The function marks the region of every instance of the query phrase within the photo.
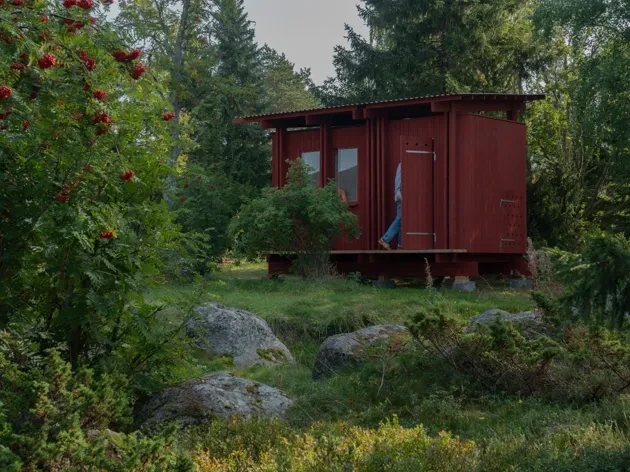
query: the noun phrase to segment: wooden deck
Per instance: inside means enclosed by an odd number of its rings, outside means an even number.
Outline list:
[[[362,254],[382,255],[386,254],[391,255],[400,255],[423,254],[466,254],[468,251],[464,249],[445,249],[423,250],[415,250],[395,249],[389,250],[381,249],[379,250],[334,250],[329,253],[332,255],[357,255]],[[293,252],[280,252],[276,253],[271,253],[268,255],[291,255],[296,254]]]
[[[467,253],[467,250],[459,249],[448,249],[426,250],[410,250],[400,249],[386,250],[334,250],[330,253],[334,255],[355,254],[393,254],[391,255],[399,254],[403,255],[404,254],[460,254]]]

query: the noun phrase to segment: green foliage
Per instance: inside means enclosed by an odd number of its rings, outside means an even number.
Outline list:
[[[173,447],[173,431],[160,437],[150,438],[137,433],[127,434],[113,432],[108,428],[114,425],[122,428],[130,422],[129,397],[125,394],[126,382],[123,376],[105,374],[97,378],[92,370],[83,368],[75,373],[55,350],[48,352],[41,368],[32,368],[27,371],[21,370],[16,364],[0,354],[0,446],[0,464],[3,470],[22,471],[46,471],[53,470],[76,471],[92,470],[149,471],[175,470],[179,456]]]
[[[421,426],[411,429],[402,428],[395,419],[381,425],[377,431],[339,424],[332,428],[316,424],[310,431],[285,441],[275,449],[253,457],[245,450],[240,449],[224,458],[217,459],[212,456],[212,451],[203,452],[195,459],[200,471],[317,471],[343,471],[347,470],[376,471],[387,469],[401,471],[473,471],[477,463],[477,454],[474,450],[474,443],[462,441],[446,433],[442,433],[436,438],[429,437]]]
[[[248,18],[244,8],[243,0],[212,0],[216,7],[213,13],[212,34],[216,42],[216,51],[219,62],[217,75],[227,86],[219,106],[221,115],[222,139],[222,149],[217,161],[221,170],[237,182],[261,188],[270,183],[270,162],[271,148],[267,132],[255,124],[245,125],[232,123],[232,119],[238,116],[261,113],[265,110],[266,105],[263,101],[264,93],[264,71],[259,49],[256,42],[253,24]]]
[[[603,233],[589,238],[582,254],[573,254],[560,251],[552,251],[558,257],[559,265],[558,275],[566,283],[566,291],[561,301],[569,318],[581,318],[587,322],[591,322],[599,326],[606,326],[611,329],[621,329],[624,325],[630,304],[630,242],[624,235],[611,235]]]
[[[570,250],[580,249],[583,237],[594,227],[613,232],[628,232],[628,179],[630,172],[627,158],[630,140],[627,124],[630,108],[628,96],[630,61],[630,37],[627,20],[628,12],[624,2],[599,0],[543,0],[533,17],[538,30],[546,37],[554,40],[554,62],[539,76],[540,89],[549,94],[548,102],[535,105],[529,121],[532,128],[531,162],[534,181],[532,185],[533,206],[531,210],[532,228],[537,232],[536,239]]]
[[[377,429],[368,429],[349,425],[343,422],[329,424],[317,423],[306,432],[294,433],[269,421],[237,424],[225,423],[211,429],[219,437],[198,445],[195,463],[201,472],[214,471],[299,471],[303,472],[328,471],[440,471],[493,472],[518,471],[534,472],[551,470],[567,472],[592,471],[625,471],[630,460],[626,437],[620,429],[610,425],[592,425],[583,427],[551,428],[541,436],[528,436],[511,433],[501,436],[493,431],[479,441],[464,441],[444,431],[439,432],[433,437],[421,426],[403,427],[395,416],[393,420],[383,422]],[[446,415],[447,411],[439,409],[432,411],[434,417]],[[518,414],[518,406],[512,405],[511,414]],[[212,437],[201,432],[202,437]]]
[[[309,70],[302,70],[297,74],[294,69],[294,64],[289,61],[284,54],[280,54],[266,45],[260,52],[265,70],[265,81],[264,85],[267,107],[266,112],[273,113],[314,108],[318,107],[320,103],[306,88],[310,78]]]
[[[219,171],[211,172],[199,166],[188,166],[182,174],[177,178],[178,196],[174,207],[178,213],[177,222],[181,224],[184,231],[207,235],[207,248],[202,259],[195,268],[204,273],[211,263],[215,262],[231,248],[231,240],[227,230],[231,219],[250,196],[256,195],[256,190],[232,181]]]
[[[176,327],[164,324],[160,305],[150,306],[137,295],[152,277],[157,277],[172,254],[182,250],[185,240],[163,200],[164,181],[171,172],[168,166],[169,134],[160,109],[156,109],[144,77],[131,80],[130,71],[139,64],[135,61],[116,62],[111,53],[122,46],[108,25],[91,25],[87,12],[80,8],[67,9],[44,1],[24,10],[9,4],[0,9],[0,23],[7,34],[22,36],[13,41],[0,41],[0,84],[13,90],[11,97],[0,100],[0,109],[13,112],[1,120],[0,141],[0,324],[13,335],[25,337],[24,349],[41,355],[49,347],[60,347],[75,368],[86,364],[124,372],[155,367],[152,361],[169,349]],[[71,34],[61,18],[69,14],[86,26]],[[43,54],[55,54],[55,66],[49,58],[42,63]],[[163,348],[138,353],[145,347],[158,345]],[[11,64],[23,64],[24,70],[16,71]]]
[[[231,230],[237,239],[238,248],[250,259],[255,259],[267,253],[292,254],[296,256],[295,266],[299,274],[308,277],[326,276],[329,272],[329,253],[336,239],[343,236],[355,239],[359,233],[357,219],[337,195],[336,185],[332,181],[323,188],[315,188],[308,173],[308,167],[300,158],[291,165],[287,177],[287,184],[282,188],[268,188],[264,190],[262,196],[245,206],[232,223]]]
[[[517,2],[502,0],[474,2],[456,0],[445,2],[394,0],[369,0],[359,7],[359,14],[370,29],[370,39],[364,38],[347,26],[349,48],[336,47],[334,62],[337,77],[328,80],[320,90],[326,103],[350,102],[466,91],[519,92],[525,82],[545,61],[545,46],[534,37],[532,24],[528,20],[534,2]]]
[[[470,375],[486,389],[503,391],[528,395],[536,393],[545,388],[551,374],[552,361],[558,353],[558,345],[546,336],[537,336],[533,339],[526,339],[511,323],[503,321],[500,317],[488,327],[484,326],[480,327],[480,332],[465,334],[461,321],[443,314],[437,307],[428,312],[422,311],[417,314],[410,326],[412,332],[422,343],[426,343],[432,350],[456,369]]]
[[[516,326],[498,316],[496,321],[488,326],[482,325],[477,332],[465,333],[461,322],[444,314],[438,309],[433,309],[429,312],[420,312],[409,325],[415,337],[431,352],[436,354],[458,371],[466,374],[485,389],[521,395],[534,395],[551,399],[588,401],[617,395],[630,389],[630,347],[614,334],[603,330],[591,333],[584,328],[573,327],[555,332],[554,328],[542,326]],[[553,334],[553,338],[542,334],[545,330]]]

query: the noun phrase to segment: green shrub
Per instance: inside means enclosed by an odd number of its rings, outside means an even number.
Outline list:
[[[532,434],[512,433],[501,435],[487,429],[482,442],[464,441],[442,430],[433,436],[427,434],[422,426],[404,428],[394,418],[373,429],[348,425],[347,423],[315,423],[305,432],[292,431],[280,423],[266,420],[218,422],[212,425],[210,431],[192,430],[188,433],[203,440],[189,446],[195,453],[195,463],[199,472],[267,472],[390,471],[535,472],[559,471],[566,472],[596,471],[607,472],[626,472],[630,463],[630,450],[626,433],[614,425],[593,423],[579,426],[553,427]],[[445,411],[437,410],[432,415],[444,415]],[[437,403],[445,406],[454,400]]]
[[[268,253],[274,253],[295,255],[294,267],[299,274],[308,277],[326,276],[330,273],[329,254],[335,241],[340,237],[356,238],[359,234],[357,218],[337,195],[336,185],[331,182],[323,188],[315,188],[308,173],[308,166],[300,159],[296,159],[289,169],[286,185],[282,188],[268,188],[263,190],[262,196],[245,206],[231,223],[231,232],[237,240],[238,248],[249,258],[254,260]]]
[[[553,251],[559,262],[558,276],[566,283],[566,293],[560,300],[567,318],[572,319],[580,318],[587,322],[613,329],[622,329],[630,306],[630,241],[623,235],[600,234],[589,238],[582,254],[573,254],[560,251]]]
[[[413,334],[423,346],[452,366],[458,371],[466,374],[486,390],[567,400],[594,400],[609,396],[617,395],[630,389],[630,348],[617,334],[601,329],[592,332],[583,327],[572,327],[558,331],[542,326],[538,330],[553,333],[553,339],[540,333],[527,332],[498,316],[496,321],[488,326],[480,326],[479,332],[466,333],[462,322],[452,317],[447,316],[435,307],[429,312],[419,312],[409,326]]]
[[[349,426],[342,423],[335,425],[316,424],[306,433],[295,436],[284,438],[278,446],[254,456],[244,449],[236,450],[224,458],[214,457],[211,450],[202,451],[195,460],[200,472],[257,471],[322,471],[360,471],[364,472],[388,470],[416,472],[444,471],[463,472],[475,470],[479,455],[472,442],[465,442],[453,437],[447,433],[442,433],[436,438],[429,437],[421,426],[409,429],[404,428],[395,421],[385,423],[375,430]]]
[[[83,368],[74,374],[56,350],[51,350],[43,360],[42,367],[23,369],[0,353],[0,465],[3,470],[49,471],[53,470],[76,471],[100,470],[121,471],[150,471],[173,470],[185,463],[173,447],[173,431],[154,438],[143,436],[138,433],[126,434],[110,431],[110,427],[123,428],[130,423],[130,406],[124,376],[104,374],[98,379],[91,370]]]

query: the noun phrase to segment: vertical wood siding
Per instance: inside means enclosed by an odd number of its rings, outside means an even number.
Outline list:
[[[457,115],[457,154],[451,157],[455,178],[453,184],[457,191],[453,203],[454,218],[457,222],[457,231],[454,235],[453,247],[464,249],[476,253],[524,253],[526,249],[526,127],[518,122],[497,119],[476,115]]]

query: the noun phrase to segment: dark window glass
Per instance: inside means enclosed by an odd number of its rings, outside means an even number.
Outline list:
[[[358,151],[355,147],[348,149],[341,149],[335,150],[335,163],[336,173],[335,177],[338,188],[345,193],[345,197],[348,202],[353,202],[358,201]]]
[[[302,158],[305,163],[310,167],[309,174],[311,176],[314,186],[318,187],[320,183],[320,154],[319,150],[314,152],[308,152],[302,153]]]

